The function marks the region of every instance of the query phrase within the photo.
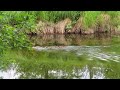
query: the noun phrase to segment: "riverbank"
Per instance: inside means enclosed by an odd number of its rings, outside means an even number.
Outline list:
[[[36,25],[35,31],[33,32],[27,33],[30,34],[35,35],[33,34],[41,35],[58,34],[79,34],[83,35],[98,34],[105,34],[103,33],[111,34],[115,34],[120,33],[119,26],[119,16],[117,16],[118,14],[116,13],[116,17],[113,18],[111,14],[114,14],[111,12],[107,12],[103,13],[99,12],[85,12],[75,21],[74,21],[69,18],[65,18],[62,20],[56,22],[44,21],[40,20]],[[115,21],[116,20],[118,21]]]

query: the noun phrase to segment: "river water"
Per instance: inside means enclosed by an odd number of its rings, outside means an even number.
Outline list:
[[[42,36],[36,36],[30,37],[31,42],[34,44],[32,52],[23,50],[19,51],[9,51],[7,55],[6,53],[5,60],[0,61],[1,66],[0,71],[0,75],[1,79],[37,79],[87,79],[120,79],[120,37],[118,36],[101,35],[97,36],[93,35],[46,35]]]

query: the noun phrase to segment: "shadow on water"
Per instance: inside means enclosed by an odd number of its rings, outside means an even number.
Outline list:
[[[3,79],[11,79],[15,78],[28,79],[34,78],[49,79],[119,79],[120,77],[120,56],[119,51],[115,52],[119,47],[118,43],[120,43],[120,37],[113,38],[106,35],[101,36],[97,37],[93,35],[89,36],[89,35],[46,35],[42,36],[35,36],[30,38],[32,42],[33,42],[35,46],[34,46],[32,51],[26,50],[8,50],[5,55],[1,58],[0,63],[0,78]],[[117,48],[112,46],[113,44],[117,45]]]

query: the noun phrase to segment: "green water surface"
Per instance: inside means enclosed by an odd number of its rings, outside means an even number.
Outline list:
[[[118,36],[104,36],[99,37],[91,36],[69,35],[68,36],[60,35],[55,36],[51,35],[47,36],[41,36],[31,37],[31,41],[35,44],[33,50],[8,50],[0,59],[0,78],[3,79],[13,79],[17,78],[20,79],[120,79],[120,37]]]

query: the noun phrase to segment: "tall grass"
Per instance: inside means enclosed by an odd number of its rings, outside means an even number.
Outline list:
[[[35,25],[37,20],[41,20],[51,22],[57,22],[66,18],[70,18],[72,21],[76,21],[80,18],[78,17],[83,17],[83,26],[85,29],[96,26],[97,25],[99,24],[97,23],[103,23],[104,19],[104,18],[99,15],[104,14],[106,14],[110,16],[110,24],[114,26],[118,27],[120,22],[119,17],[120,19],[120,12],[118,11],[1,11],[0,14],[0,22],[3,24],[8,24],[12,26],[16,26],[18,28],[22,28],[32,30],[34,30]]]
[[[109,14],[111,18],[111,25],[115,27],[119,27],[120,25],[120,11],[108,11],[107,14]]]
[[[37,11],[35,12],[38,19],[49,21],[56,22],[62,20],[66,18],[69,18],[73,20],[77,20],[78,19],[80,15],[80,11],[38,11],[40,12]]]
[[[83,20],[83,25],[85,26],[82,26],[86,29],[87,29],[96,25],[96,23],[98,15],[102,14],[101,13],[100,11],[87,11],[82,14]]]
[[[120,11],[85,11],[81,14],[80,19],[82,16],[83,20],[82,23],[83,27],[82,25],[83,29],[87,30],[88,28],[92,28],[96,29],[96,27],[99,27],[105,30],[103,31],[107,30],[105,29],[110,30],[110,27],[116,28],[120,28]]]
[[[62,20],[66,18],[69,18],[73,20],[74,21],[76,21],[80,16],[80,11],[4,11],[0,12],[0,22],[3,24],[8,24],[12,26],[16,26],[17,28],[21,28],[25,29],[34,30],[34,26],[36,25],[36,21],[39,20],[47,21],[50,22],[50,21],[52,22],[56,22]]]

